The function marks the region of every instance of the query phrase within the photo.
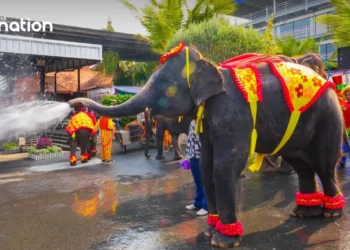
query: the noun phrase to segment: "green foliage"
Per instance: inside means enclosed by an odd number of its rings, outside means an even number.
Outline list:
[[[276,38],[276,44],[279,48],[280,55],[281,54],[289,57],[293,57],[302,56],[307,53],[310,52],[318,53],[319,49],[319,44],[316,40],[312,38],[308,38],[305,40],[298,40],[295,38],[291,36],[287,36],[282,39],[278,38]]]
[[[103,53],[102,71],[104,75],[111,74],[113,74],[116,70],[118,66],[119,62],[119,54],[116,52],[114,52],[109,50],[104,52]]]
[[[330,0],[331,4],[335,7],[336,14],[329,14],[317,17],[314,21],[328,25],[333,32],[333,36],[336,47],[343,47],[350,46],[350,4],[349,0]]]
[[[36,147],[29,147],[28,149],[28,153],[31,154],[38,155],[43,154],[58,153],[62,151],[62,148],[57,146],[51,146],[53,147],[49,147],[41,149],[36,149]]]
[[[251,27],[246,29],[243,25],[237,26],[233,26],[226,20],[219,18],[212,18],[214,19],[196,24],[189,25],[188,29],[178,32],[169,43],[168,50],[177,45],[180,41],[184,41],[187,44],[194,44],[200,52],[211,61],[218,63],[238,55],[245,53],[261,53],[265,47],[265,42],[262,34],[261,34]]]
[[[121,61],[119,65],[118,78],[115,83],[115,85],[120,86],[143,86],[147,81],[151,75],[158,64],[158,63],[153,61],[145,62],[144,62]]]
[[[102,104],[107,106],[111,106],[113,101],[115,100],[117,104],[118,105],[119,105],[127,101],[133,97],[135,95],[129,94],[124,95],[118,94],[116,95],[109,95],[103,98],[101,102]],[[125,127],[128,123],[137,119],[136,116],[129,116],[121,119],[120,122],[121,127]]]
[[[237,8],[232,0],[197,0],[195,5],[191,10],[188,6],[186,0],[162,0],[159,2],[156,0],[148,0],[147,4],[142,8],[138,9],[126,0],[120,0],[124,5],[130,9],[148,32],[148,36],[144,36],[138,35],[138,38],[148,42],[154,52],[162,54],[166,52],[169,46],[169,42],[177,32],[183,28],[188,28],[190,24],[203,22],[219,15],[232,15]],[[186,10],[186,14],[182,13],[184,8]]]
[[[4,143],[1,148],[5,150],[11,150],[17,147],[17,143],[13,142],[7,142],[9,143]]]

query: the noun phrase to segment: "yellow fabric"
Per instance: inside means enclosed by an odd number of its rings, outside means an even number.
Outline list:
[[[107,161],[112,159],[112,143],[113,135],[111,130],[102,130],[101,128],[101,156],[100,154],[101,160],[105,160]]]
[[[197,135],[199,133],[203,133],[203,123],[202,121],[204,117],[205,102],[203,102],[199,107],[197,113],[197,118],[195,128],[194,134]]]
[[[178,120],[179,124],[182,120],[183,118],[183,116],[179,116]]]
[[[274,155],[280,151],[282,147],[286,144],[292,135],[298,123],[301,114],[308,106],[312,105],[318,92],[325,86],[326,82],[324,79],[311,69],[301,65],[285,62],[280,63],[275,63],[274,66],[278,74],[280,74],[283,78],[284,83],[281,82],[285,92],[285,98],[291,112],[291,116],[285,133],[282,139],[274,151],[270,154],[258,154],[255,158],[254,163],[248,168],[253,172],[260,170],[263,160],[266,155]]]
[[[80,112],[73,115],[73,116],[68,123],[66,130],[68,133],[72,135],[73,133],[82,128],[90,129],[93,130],[94,126],[92,121],[90,117],[85,113],[84,112]]]
[[[76,137],[76,134],[74,132],[72,135],[72,136],[73,141]]]
[[[112,120],[113,119],[109,119],[108,122],[108,128],[111,130],[114,128],[115,124]],[[94,128],[95,133],[98,129],[100,125],[100,120],[98,120]]]
[[[241,92],[246,93],[245,99],[249,102],[253,121],[253,128],[250,141],[249,158],[253,157],[255,152],[256,144],[258,135],[255,126],[256,126],[257,108],[257,102],[259,101],[258,92],[258,83],[255,72],[254,72],[252,68],[246,68],[242,69],[234,68],[233,70],[236,77],[237,77],[238,83],[237,83],[240,87]]]
[[[164,148],[168,148],[171,144],[172,142],[172,138],[170,133],[167,129],[166,131],[165,129],[163,142]]]

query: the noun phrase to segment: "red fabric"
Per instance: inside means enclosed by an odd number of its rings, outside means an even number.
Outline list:
[[[224,235],[229,236],[240,236],[243,234],[243,230],[242,225],[240,222],[237,222],[233,224],[224,224],[219,220],[216,225],[216,231],[217,231]]]
[[[341,73],[340,75],[336,75],[332,76],[333,81],[336,85],[343,84],[342,77]]]
[[[71,163],[76,163],[77,162],[77,158],[76,155],[70,155],[70,157],[69,158]]]
[[[345,101],[342,107],[343,114],[345,122],[346,127],[347,129],[350,128],[350,103],[346,102]]]
[[[213,215],[214,214],[209,214],[207,220],[207,224],[211,226],[216,227],[216,225],[219,220],[219,216],[217,214]]]
[[[344,195],[341,192],[340,194],[334,197],[325,196],[324,199],[324,208],[333,210],[337,210],[342,208],[345,207],[346,203]]]
[[[97,121],[96,120],[96,115],[95,117],[94,113],[88,112],[87,115],[91,118],[93,125],[96,125]]]
[[[105,117],[101,117],[100,120],[100,128],[103,130],[110,130],[108,127],[108,122],[110,118]]]
[[[313,193],[307,194],[303,194],[299,192],[297,192],[296,195],[296,199],[295,201],[297,205],[308,206],[318,206],[323,205],[324,194],[320,192]]]
[[[227,60],[219,64],[218,66],[222,67],[226,67],[241,68],[246,67],[246,66],[251,64],[256,65],[265,62],[266,60],[270,60],[273,62],[280,62],[284,61],[278,56],[270,56],[261,54],[253,53],[248,53],[241,55]]]

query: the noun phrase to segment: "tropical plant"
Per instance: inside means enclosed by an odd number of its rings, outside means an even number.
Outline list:
[[[276,45],[273,33],[273,26],[274,18],[274,14],[272,14],[269,19],[267,23],[267,27],[264,33],[264,39],[266,43],[265,47],[263,51],[263,54],[270,55],[274,55],[278,54],[280,50],[278,46]]]
[[[153,51],[160,54],[165,53],[169,42],[177,32],[183,28],[187,28],[191,23],[199,23],[210,19],[215,16],[232,14],[237,9],[232,0],[196,0],[195,6],[191,9],[185,0],[162,0],[159,2],[156,0],[148,0],[148,3],[144,7],[139,9],[137,8],[126,0],[120,0],[123,4],[131,10],[136,16],[148,33],[147,37],[139,35],[137,37],[148,42],[150,44]],[[187,13],[184,15],[183,9],[185,9]]]
[[[280,55],[281,54],[290,57],[298,57],[310,52],[318,53],[319,49],[319,44],[316,40],[312,38],[308,38],[304,40],[299,40],[292,36],[285,36],[287,37],[280,38],[276,38],[276,45],[278,46]]]
[[[203,55],[213,62],[218,63],[238,55],[251,52],[254,53],[262,53],[266,45],[262,34],[251,27],[245,28],[243,25],[235,26],[230,25],[229,21],[221,18],[215,18],[196,24],[192,24],[185,30],[179,31],[170,41],[167,50],[168,50],[177,45],[181,40],[187,44],[194,44]]]
[[[115,85],[132,86],[143,86],[154,71],[154,70],[158,65],[158,63],[153,61],[145,62],[122,61],[121,61],[119,65],[118,78],[115,83]]]
[[[350,0],[330,0],[331,4],[334,6],[336,14],[329,14],[317,17],[314,21],[328,25],[333,34],[334,42],[337,48],[342,47],[350,46]]]

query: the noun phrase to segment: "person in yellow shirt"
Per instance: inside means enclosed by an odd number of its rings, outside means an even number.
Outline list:
[[[99,127],[100,129],[101,150],[100,158],[101,157],[102,162],[104,162],[108,164],[113,162],[112,159],[112,150],[113,138],[116,131],[115,125],[111,118],[109,118],[101,116],[97,123],[96,122],[95,131],[97,131]]]

